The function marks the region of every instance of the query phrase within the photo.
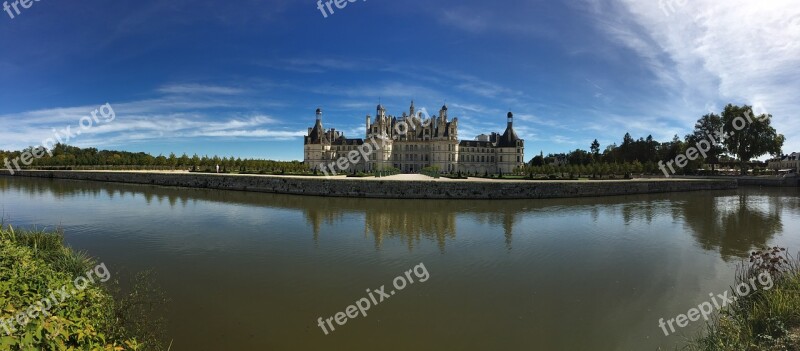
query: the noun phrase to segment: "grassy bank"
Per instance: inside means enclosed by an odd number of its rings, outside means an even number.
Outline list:
[[[103,263],[99,264],[82,253],[78,253],[63,245],[63,236],[58,232],[15,231],[11,226],[0,225],[0,319],[0,350],[161,350],[154,336],[145,331],[153,325],[146,326],[134,315],[142,311],[131,307],[137,304],[132,298],[133,294],[146,295],[141,288],[135,288],[131,295],[117,300],[113,297],[111,275]]]
[[[751,253],[750,262],[742,265],[738,272],[735,286],[745,283],[763,273],[768,273],[773,277],[774,285],[771,289],[765,290],[760,289],[751,294],[741,298],[721,312],[717,319],[707,327],[706,332],[687,346],[684,350],[725,351],[733,350],[762,351],[800,351],[800,260],[787,256],[785,248],[772,248]]]

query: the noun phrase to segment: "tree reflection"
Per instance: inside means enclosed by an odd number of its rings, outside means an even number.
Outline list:
[[[257,207],[266,213],[272,209],[301,212],[313,240],[317,244],[321,235],[332,235],[349,226],[336,227],[344,220],[355,220],[357,228],[362,220],[364,237],[373,239],[376,249],[381,249],[387,240],[399,240],[412,251],[426,241],[434,242],[443,253],[448,241],[455,241],[458,232],[457,223],[473,223],[490,227],[490,232],[475,235],[502,235],[507,250],[512,250],[514,235],[532,235],[549,228],[537,227],[538,220],[561,216],[585,217],[595,223],[620,219],[625,226],[640,222],[650,226],[654,221],[664,217],[683,222],[700,247],[719,252],[724,259],[746,257],[749,251],[769,245],[776,234],[784,231],[781,219],[786,212],[800,213],[800,190],[793,188],[742,188],[737,191],[719,191],[588,198],[532,200],[398,200],[318,197],[126,184],[61,180],[0,177],[0,192],[18,192],[34,198],[55,199],[82,197],[102,199],[126,199],[139,198],[147,204],[163,203],[172,208],[179,206],[184,208],[197,202],[208,201]],[[522,229],[520,223],[524,218],[527,225]],[[458,221],[460,216],[471,221]]]
[[[741,189],[735,194],[723,194],[717,195],[695,194],[687,201],[683,201],[683,216],[687,225],[700,246],[707,250],[718,250],[723,259],[742,258],[747,257],[751,250],[766,247],[776,234],[783,231],[783,225],[781,219],[781,212],[785,205],[781,203],[781,197],[766,195],[762,192],[756,193],[749,189]]]

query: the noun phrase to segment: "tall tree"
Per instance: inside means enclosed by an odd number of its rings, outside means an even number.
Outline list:
[[[597,139],[596,140],[595,138],[590,147],[592,157],[593,161],[597,162],[599,155],[600,145]]]
[[[635,141],[630,133],[626,133],[623,138],[623,141],[619,148],[620,148],[621,157],[624,162],[632,161],[635,157],[634,152],[634,145]]]
[[[712,165],[712,173],[715,169],[715,165],[719,163],[719,157],[725,150],[722,144],[715,142],[711,143],[711,138],[717,139],[716,135],[723,126],[722,118],[719,115],[712,113],[705,115],[698,119],[694,127],[693,133],[690,138],[690,143],[693,145],[705,140],[711,144],[703,147],[710,147],[710,151],[704,152],[707,156],[704,160]]]
[[[722,114],[723,129],[726,135],[724,145],[728,153],[736,156],[739,160],[742,175],[747,175],[746,163],[753,159],[767,154],[780,155],[785,139],[783,135],[777,133],[771,125],[771,115],[765,114],[753,116],[752,107],[747,105],[741,106],[728,104]]]

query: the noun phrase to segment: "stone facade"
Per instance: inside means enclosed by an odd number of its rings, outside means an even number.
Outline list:
[[[790,169],[794,170],[794,173],[797,173],[800,168],[800,153],[794,152],[788,155],[783,155],[782,157],[769,161],[768,166],[769,169],[779,170]]]
[[[442,173],[455,173],[459,171],[473,174],[494,173],[512,173],[524,164],[524,140],[519,138],[513,128],[513,115],[510,111],[507,116],[507,128],[503,134],[480,135],[473,140],[458,140],[458,118],[449,119],[447,105],[443,106],[437,115],[430,118],[424,118],[422,112],[416,110],[413,101],[408,112],[399,117],[388,115],[382,105],[377,106],[375,119],[367,114],[365,128],[365,139],[349,139],[335,129],[325,130],[322,125],[322,110],[317,109],[315,126],[308,129],[308,134],[304,140],[304,161],[311,169],[323,169],[339,160],[366,143],[380,146],[349,166],[347,171],[373,171],[394,168],[406,173],[417,173],[427,167],[437,167]]]

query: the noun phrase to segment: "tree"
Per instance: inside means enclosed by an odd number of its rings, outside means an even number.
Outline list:
[[[589,164],[593,162],[592,157],[590,153],[584,150],[577,149],[567,154],[566,158],[569,164]]]
[[[599,155],[600,145],[597,139],[594,139],[594,140],[590,146],[591,155],[592,155],[593,162],[597,162]]]
[[[636,142],[630,134],[631,133],[626,133],[623,138],[623,143],[619,146],[619,150],[621,154],[622,161],[627,162],[631,161],[635,158],[634,147]]]
[[[662,144],[660,151],[659,159],[664,160],[674,160],[677,156],[683,152],[684,148],[683,142],[677,134],[675,134],[671,142],[667,142]]]
[[[541,155],[536,155],[530,162],[531,166],[536,166],[536,167],[544,165],[544,157]]]
[[[184,152],[180,158],[179,158],[178,162],[180,166],[185,167],[189,165],[190,164],[190,160],[187,154],[185,153]]]
[[[649,135],[645,140],[644,151],[645,149],[645,158],[639,161],[643,163],[650,162],[657,162],[657,151],[659,144],[652,136],[653,135]]]
[[[167,159],[167,165],[168,165],[173,168],[177,166],[178,162],[178,160],[175,154],[171,152]]]
[[[753,159],[767,154],[780,155],[785,139],[783,135],[777,133],[771,125],[771,115],[765,114],[753,116],[752,107],[745,105],[741,107],[728,103],[722,114],[723,129],[726,135],[724,145],[728,153],[736,156],[739,160],[742,175],[746,175],[747,169],[746,163]]]
[[[704,152],[707,156],[704,160],[712,165],[712,173],[715,169],[715,165],[719,163],[719,157],[725,150],[723,145],[715,142],[711,143],[711,137],[716,141],[716,134],[723,126],[722,118],[719,115],[711,113],[703,116],[696,122],[693,133],[688,140],[691,145],[698,145],[703,139],[710,144],[706,148],[710,147],[710,151]]]
[[[610,163],[614,163],[618,161],[619,159],[619,150],[616,144],[614,143],[615,144],[608,145],[604,150],[602,158],[603,162]]]

